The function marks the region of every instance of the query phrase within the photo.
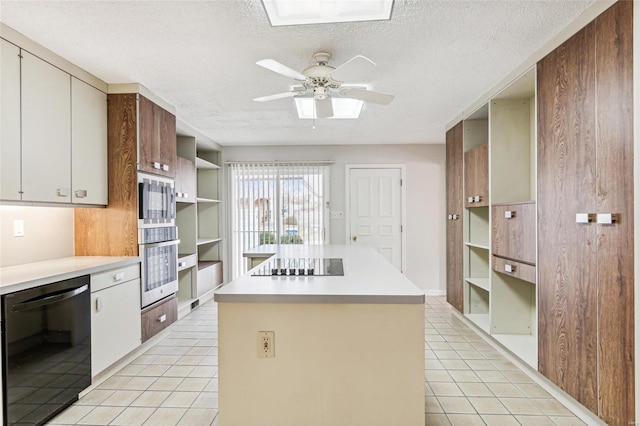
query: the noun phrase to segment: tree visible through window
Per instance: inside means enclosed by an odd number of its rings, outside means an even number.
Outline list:
[[[232,242],[232,273],[234,278],[247,271],[247,263],[242,253],[261,244],[325,244],[325,207],[328,173],[328,166],[315,164],[266,164],[232,163],[231,168]]]

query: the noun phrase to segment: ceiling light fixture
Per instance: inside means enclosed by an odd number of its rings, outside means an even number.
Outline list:
[[[262,0],[264,6],[272,26],[299,25],[329,23],[386,20],[390,20],[393,6],[393,0]]]
[[[331,98],[334,116],[328,119],[358,119],[364,103],[364,102],[360,100],[345,98]],[[316,119],[314,98],[310,97],[296,97],[294,100],[299,119]]]

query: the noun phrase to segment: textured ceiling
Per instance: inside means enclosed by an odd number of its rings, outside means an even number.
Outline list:
[[[288,144],[443,143],[446,124],[516,67],[586,8],[592,0],[566,1],[480,1],[395,0],[391,21],[271,27],[260,0],[158,1],[4,1],[0,3],[0,21],[109,83],[140,83],[176,107],[178,117],[223,145]],[[379,65],[359,83],[369,83],[374,90],[395,94],[396,98],[389,106],[365,105],[359,120],[319,120],[312,131],[310,120],[298,120],[291,98],[259,104],[251,99],[288,90],[293,81],[255,65],[258,59],[272,58],[299,71],[312,64],[312,55],[317,51],[327,51],[333,54],[331,65],[338,66],[359,53],[371,59]]]

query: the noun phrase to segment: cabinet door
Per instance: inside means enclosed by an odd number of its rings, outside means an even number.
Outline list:
[[[474,149],[475,153],[475,187],[476,195],[480,196],[480,201],[474,203],[474,207],[484,207],[489,206],[489,160],[488,143],[484,143]]]
[[[72,77],[71,83],[72,129],[72,201],[78,204],[96,204],[107,205],[108,199],[107,169],[108,165],[107,148],[107,95],[85,83]]]
[[[139,119],[138,124],[138,167],[140,171],[157,174],[161,171],[160,150],[160,137],[159,120],[156,118],[158,113],[156,105],[144,97],[139,95],[138,106],[138,115]]]
[[[535,263],[535,203],[523,203],[521,204],[497,205],[492,206],[492,226],[493,230],[492,241],[492,253],[495,255],[531,264]]]
[[[22,200],[50,202],[71,202],[71,130],[70,75],[58,69],[25,51],[22,51],[22,192]]]
[[[598,233],[597,247],[598,253],[597,263],[598,279],[597,291],[598,305],[598,314],[599,416],[608,424],[633,424],[635,420],[634,365],[634,246],[632,237],[634,233],[633,124],[633,63],[632,31],[633,2],[619,1],[596,19],[596,108],[597,114],[596,181],[598,213],[617,213],[620,221],[612,225],[595,225]]]
[[[461,122],[446,133],[446,187],[447,223],[446,232],[447,244],[446,248],[447,280],[447,302],[459,311],[463,313],[463,222],[462,218],[463,202],[463,185],[462,170],[463,166],[462,139],[463,129]]]
[[[176,187],[176,191],[182,195],[176,200],[183,202],[196,202],[196,196],[197,186],[196,167],[193,161],[181,157],[177,157],[177,171],[175,183]]]
[[[92,375],[94,376],[136,348],[141,344],[140,297],[140,279],[135,279],[91,294],[92,312],[92,319],[91,323],[92,333]]]
[[[160,138],[159,145],[162,168],[160,173],[171,178],[175,178],[176,174],[177,161],[176,140],[176,120],[174,115],[167,111],[157,106],[157,116],[160,121],[159,125],[160,133]]]
[[[0,200],[21,200],[21,174],[20,167],[21,161],[20,146],[21,142],[20,129],[20,49],[14,45],[4,40],[0,40],[0,95],[1,99],[0,114]]]
[[[596,212],[595,126],[594,25],[590,24],[547,56],[537,65],[538,139],[538,164],[537,187],[538,217],[538,267],[539,371],[593,412],[597,412],[598,403],[597,388],[597,287],[596,226],[576,223],[576,213]]]
[[[466,208],[475,207],[474,198],[477,194],[476,187],[476,172],[475,149],[472,149],[464,152],[464,162],[463,160],[464,168],[464,204]]]

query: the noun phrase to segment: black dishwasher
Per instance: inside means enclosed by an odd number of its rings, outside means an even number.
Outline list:
[[[2,350],[4,425],[41,425],[78,399],[78,394],[91,384],[91,359],[90,276],[87,275],[9,294],[2,296]]]

